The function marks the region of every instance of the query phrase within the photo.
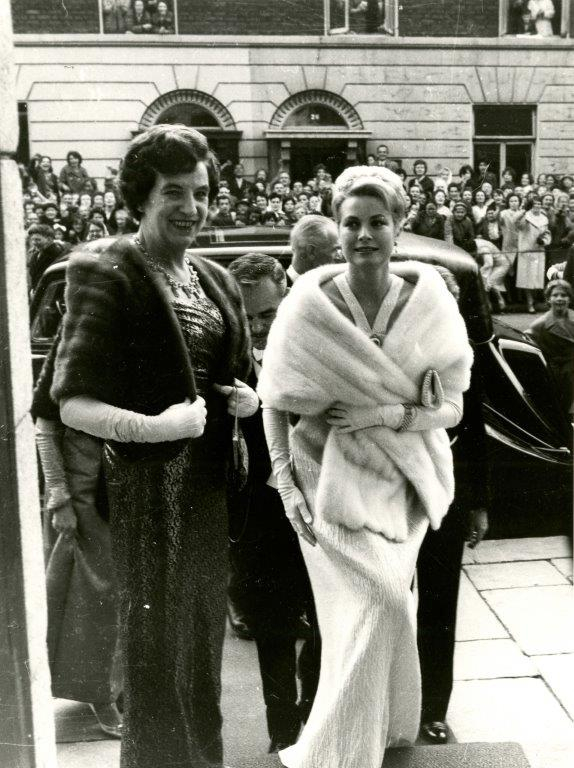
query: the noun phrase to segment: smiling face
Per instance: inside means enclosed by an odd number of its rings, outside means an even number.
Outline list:
[[[567,291],[562,286],[556,286],[552,290],[548,299],[548,303],[556,315],[564,315],[570,304],[570,298]]]
[[[262,351],[266,347],[268,334],[283,297],[283,288],[267,276],[252,284],[240,284],[244,300],[245,308],[250,329],[253,347]]]
[[[170,175],[156,173],[155,183],[141,210],[141,232],[146,243],[151,247],[155,246],[160,252],[170,250],[182,252],[191,245],[206,221],[208,208],[208,195],[209,189],[207,169],[203,162],[198,162],[193,171]]]
[[[344,258],[354,269],[368,269],[387,268],[399,228],[394,223],[391,213],[381,199],[371,196],[351,196],[343,201],[340,208],[339,238]]]
[[[456,201],[460,200],[460,191],[458,187],[456,186],[449,186],[448,191],[449,199],[452,201]]]
[[[86,238],[87,241],[92,241],[103,238],[104,234],[102,230],[98,225],[90,224],[88,230]]]
[[[532,201],[532,212],[535,216],[536,215],[540,213],[542,208],[541,201],[538,199]]]

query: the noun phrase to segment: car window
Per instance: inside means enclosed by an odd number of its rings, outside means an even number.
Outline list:
[[[556,385],[546,363],[543,353],[537,346],[502,338],[499,343],[501,354],[508,363],[530,400],[535,406],[539,414],[547,424],[555,428],[560,432],[564,422],[556,395]]]
[[[60,322],[65,312],[64,294],[65,288],[65,279],[49,283],[43,295],[31,328],[31,338],[33,341],[44,340],[49,340],[55,337]]]

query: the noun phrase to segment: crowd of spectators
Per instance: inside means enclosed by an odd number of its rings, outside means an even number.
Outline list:
[[[102,0],[102,9],[104,32],[114,34],[175,34],[175,20],[171,0]]]
[[[478,263],[494,308],[504,311],[508,303],[526,303],[528,311],[534,311],[535,292],[544,289],[547,274],[558,276],[568,250],[574,243],[574,178],[569,175],[539,174],[535,180],[529,173],[518,174],[511,168],[505,168],[499,178],[483,160],[476,169],[464,164],[455,176],[446,166],[435,176],[429,176],[426,160],[414,161],[412,177],[406,174],[400,161],[389,157],[388,147],[382,144],[363,161],[368,165],[382,165],[396,172],[403,180],[408,210],[405,230],[452,243],[466,250]],[[79,242],[136,231],[137,225],[123,205],[117,182],[117,171],[111,168],[102,191],[84,166],[81,155],[72,149],[58,173],[54,173],[50,156],[35,155],[27,168],[21,167],[24,195],[24,215],[27,232],[28,264],[32,288],[55,253],[64,253]],[[258,169],[252,179],[247,179],[243,162],[223,164],[218,188],[210,212],[211,226],[218,228],[255,226],[268,227],[289,227],[309,213],[330,217],[333,176],[323,163],[310,169],[309,179],[293,179],[286,170],[271,178],[265,168]]]

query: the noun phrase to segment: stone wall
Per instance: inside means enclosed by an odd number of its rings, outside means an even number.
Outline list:
[[[511,40],[500,45],[480,46],[463,42],[456,48],[429,48],[422,39],[419,46],[390,40],[385,46],[368,48],[339,39],[319,46],[299,43],[261,46],[197,44],[146,47],[136,43],[104,48],[101,37],[97,43],[78,46],[29,44],[16,48],[18,71],[18,99],[28,104],[31,151],[50,154],[58,170],[70,148],[80,150],[91,173],[102,178],[108,165],[116,165],[148,107],[160,96],[181,89],[194,89],[217,99],[231,115],[237,130],[242,132],[240,150],[248,173],[267,164],[270,145],[265,134],[277,109],[291,96],[314,88],[343,97],[357,113],[368,135],[366,151],[372,151],[380,142],[388,144],[391,154],[401,158],[409,174],[415,157],[426,157],[432,175],[445,165],[454,170],[473,159],[473,106],[481,104],[531,104],[537,111],[534,171],[574,171],[574,52],[567,41],[555,40],[550,47],[542,41]]]
[[[499,32],[499,0],[402,0],[399,4],[399,28],[401,36],[497,37]]]
[[[179,33],[184,34],[251,35],[321,35],[324,31],[323,0],[241,0],[178,0]]]
[[[11,0],[12,7],[13,29],[16,34],[21,33],[61,34],[66,33],[99,33],[100,27],[98,0]]]

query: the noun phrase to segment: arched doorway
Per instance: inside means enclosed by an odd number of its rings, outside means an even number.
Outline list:
[[[364,130],[361,119],[355,109],[341,97],[327,91],[309,90],[295,95],[286,100],[276,111],[266,132],[269,151],[269,163],[272,173],[282,169],[288,170],[293,180],[307,181],[313,174],[313,169],[320,163],[324,165],[334,178],[346,167],[356,163],[364,153],[366,139],[371,133]]]
[[[139,123],[140,131],[157,124],[165,123],[172,124],[180,123],[195,128],[206,136],[210,146],[217,156],[222,165],[237,163],[239,156],[239,142],[243,132],[237,130],[232,116],[223,104],[208,94],[192,89],[182,89],[162,95],[147,108]]]

